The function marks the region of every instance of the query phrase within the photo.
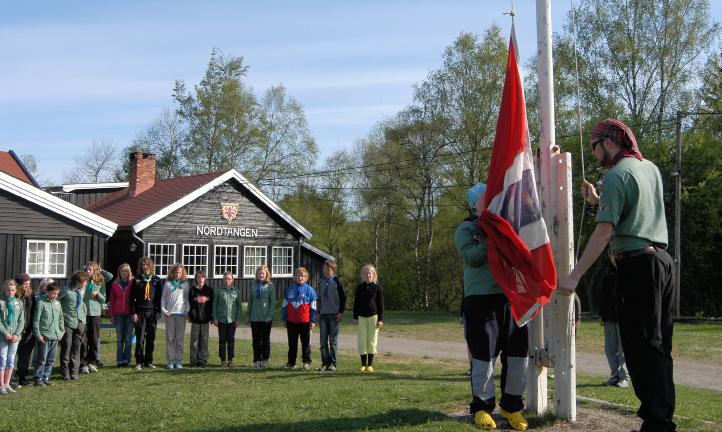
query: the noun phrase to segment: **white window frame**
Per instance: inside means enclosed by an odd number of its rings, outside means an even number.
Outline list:
[[[238,269],[241,258],[240,253],[240,246],[236,244],[215,244],[213,248],[213,260],[212,264],[213,270],[213,279],[219,279],[223,278],[224,273],[229,270],[228,266],[224,265],[222,271],[217,271],[216,259],[218,258],[218,248],[222,247],[225,248],[236,248],[236,257],[235,270],[231,270],[233,272],[234,278],[238,277],[239,273]],[[227,257],[230,255],[226,254],[225,256]]]
[[[283,278],[293,277],[294,257],[294,246],[273,246],[272,249],[271,270],[273,277],[285,277]],[[291,271],[287,273],[277,272],[277,268],[282,265],[288,265]],[[277,264],[276,261],[277,258],[287,258],[290,257],[290,264]],[[287,255],[280,256],[277,253],[278,250],[290,250],[290,256],[285,256]]]
[[[26,241],[26,251],[25,270],[30,276],[35,278],[46,277],[65,278],[67,273],[68,249],[68,242],[61,240],[50,240],[28,239]],[[36,243],[44,245],[43,273],[31,272],[29,267],[30,265],[30,243]],[[64,248],[62,266],[63,273],[49,273],[49,269],[51,264],[50,259],[50,244],[62,244]]]
[[[195,276],[196,270],[200,269],[205,272],[207,276],[209,272],[209,264],[208,260],[209,254],[209,244],[181,244],[181,262],[186,269],[189,278],[194,278]],[[194,247],[194,253],[187,255],[185,253],[185,247]],[[199,257],[205,257],[205,264],[199,264],[195,263]],[[205,254],[197,254],[197,248],[205,248]],[[186,257],[191,257],[195,259],[193,264],[186,262]],[[190,271],[192,268],[193,272]]]
[[[257,268],[261,265],[267,265],[267,255],[268,251],[267,246],[261,245],[245,245],[243,253],[243,278],[255,278],[255,273]],[[250,257],[256,259],[253,264],[248,264],[249,252],[247,252],[252,249],[256,249],[256,253],[259,249],[263,249],[263,255],[253,255]],[[258,262],[257,258],[261,258],[260,262]],[[249,267],[251,271],[248,272]]]
[[[173,265],[177,263],[177,245],[172,243],[148,243],[148,255],[152,260],[154,264],[154,274],[163,279],[167,278],[168,273],[173,266]],[[161,246],[161,254],[154,254],[150,252],[153,246]],[[164,254],[163,255],[162,248],[167,246],[172,249],[172,253]],[[165,264],[162,262],[164,257],[168,257],[173,256],[169,263]]]

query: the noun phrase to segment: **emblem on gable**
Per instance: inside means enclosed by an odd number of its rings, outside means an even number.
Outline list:
[[[222,217],[228,221],[229,225],[237,217],[238,213],[238,209],[239,205],[236,203],[221,203]]]

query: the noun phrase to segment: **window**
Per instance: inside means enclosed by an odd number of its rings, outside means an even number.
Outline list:
[[[266,263],[266,246],[244,246],[244,277],[249,278],[255,278],[256,269],[261,265]]]
[[[176,262],[176,244],[170,244],[148,243],[149,251],[149,257],[154,261],[154,270],[155,274],[162,278],[166,278],[171,268]]]
[[[66,277],[67,241],[27,240],[26,272],[32,277],[57,277],[62,278]]]
[[[239,246],[233,245],[216,245],[214,251],[214,278],[222,278],[224,273],[227,271],[233,272],[234,277],[238,277],[239,250]]]
[[[272,252],[273,252],[272,261],[272,273],[274,277],[293,277],[293,247],[273,247]]]
[[[208,273],[208,245],[188,244],[182,244],[182,259],[181,261],[184,266],[189,277],[193,277],[199,270]]]

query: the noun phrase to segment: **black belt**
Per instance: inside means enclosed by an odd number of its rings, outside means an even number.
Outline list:
[[[615,261],[618,262],[622,260],[628,259],[636,257],[643,255],[665,250],[666,248],[658,246],[648,246],[638,250],[622,252],[616,255],[615,256]]]

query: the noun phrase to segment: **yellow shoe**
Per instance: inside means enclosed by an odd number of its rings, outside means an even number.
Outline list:
[[[509,423],[512,428],[516,430],[523,431],[527,430],[528,426],[528,422],[523,416],[521,411],[510,413],[502,409],[501,408],[500,413]]]
[[[367,366],[366,368],[366,372],[368,373],[372,373],[374,372],[374,368],[371,366]]]
[[[475,413],[474,417],[474,421],[477,427],[487,430],[496,428],[496,424],[490,413],[485,411],[481,410]]]
[[[366,366],[361,366],[360,371],[362,372],[366,372],[367,368]]]

